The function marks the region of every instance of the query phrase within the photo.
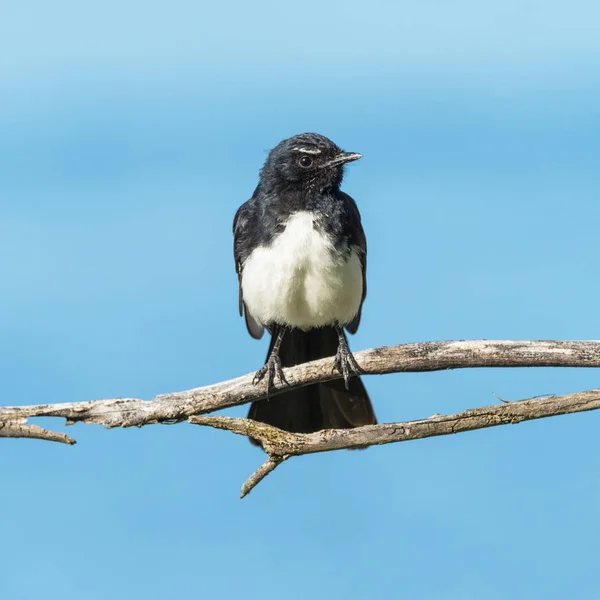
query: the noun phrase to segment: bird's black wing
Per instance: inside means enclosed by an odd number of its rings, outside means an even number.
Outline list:
[[[238,276],[239,286],[239,308],[240,316],[245,314],[245,320],[248,331],[253,338],[258,339],[262,338],[264,332],[264,328],[249,312],[243,301],[242,276],[243,265],[254,247],[252,231],[255,229],[255,213],[253,203],[253,198],[242,205],[237,211],[234,217],[233,225],[234,243],[234,256],[236,272]]]
[[[356,333],[360,323],[362,308],[367,292],[367,282],[366,278],[367,260],[367,245],[366,236],[362,226],[360,213],[355,201],[347,194],[343,192],[339,192],[344,201],[346,213],[346,223],[348,243],[351,248],[353,246],[359,249],[359,258],[361,262],[362,270],[362,280],[363,288],[360,308],[352,321],[346,325],[345,329],[352,334]]]

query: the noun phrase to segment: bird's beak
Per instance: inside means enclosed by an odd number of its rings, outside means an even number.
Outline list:
[[[340,152],[336,157],[322,165],[324,167],[332,167],[341,165],[350,162],[355,161],[362,158],[362,154],[358,153],[346,152]]]

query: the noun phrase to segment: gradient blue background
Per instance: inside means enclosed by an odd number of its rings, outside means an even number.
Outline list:
[[[264,359],[267,341],[253,342],[237,314],[237,283],[232,260],[231,222],[236,208],[251,195],[266,152],[285,136],[315,130],[365,158],[348,169],[344,187],[359,203],[369,241],[369,294],[353,349],[413,341],[463,338],[590,339],[599,338],[600,46],[596,1],[408,2],[339,0],[294,2],[85,2],[4,0],[0,5],[0,398],[3,405],[70,401],[125,396],[145,398],[215,382],[254,371]],[[65,429],[79,441],[75,447],[26,440],[2,441],[0,570],[3,599],[255,598],[570,599],[600,599],[600,501],[599,414],[589,413],[425,441],[294,459],[277,470],[244,501],[238,500],[239,487],[264,457],[243,438],[184,424],[109,431],[82,425]],[[496,402],[492,392],[509,399],[599,387],[597,371],[540,369],[461,371],[366,378],[380,421],[407,420]]]

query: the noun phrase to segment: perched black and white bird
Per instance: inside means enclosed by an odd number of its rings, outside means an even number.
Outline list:
[[[340,190],[345,164],[361,158],[360,154],[343,151],[327,137],[308,132],[282,141],[270,153],[260,173],[259,183],[251,199],[239,208],[234,219],[234,256],[239,282],[239,307],[251,336],[260,339],[266,327],[272,337],[265,365],[256,373],[255,382],[267,377],[269,389],[276,376],[285,383],[282,368],[329,356],[335,356],[334,368],[338,369],[345,379],[298,388],[250,405],[249,418],[293,432],[307,433],[329,428],[348,428],[377,423],[373,409],[362,381],[356,375],[361,371],[349,349],[344,329],[351,333],[357,331],[366,294],[366,240],[357,206],[352,198]]]

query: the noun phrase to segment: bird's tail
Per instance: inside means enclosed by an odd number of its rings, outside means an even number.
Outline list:
[[[343,379],[297,388],[268,399],[252,403],[248,415],[250,419],[266,423],[287,431],[301,433],[308,433],[331,428],[352,428],[377,422],[372,405],[366,390],[360,378],[351,377],[347,391]],[[330,356],[335,356],[338,344],[338,338],[336,330],[330,326],[305,332],[294,328],[285,332],[279,355],[283,366],[287,367]],[[277,333],[275,329],[271,334],[271,341],[267,357],[271,354]],[[256,446],[261,444],[255,440],[251,440]]]

